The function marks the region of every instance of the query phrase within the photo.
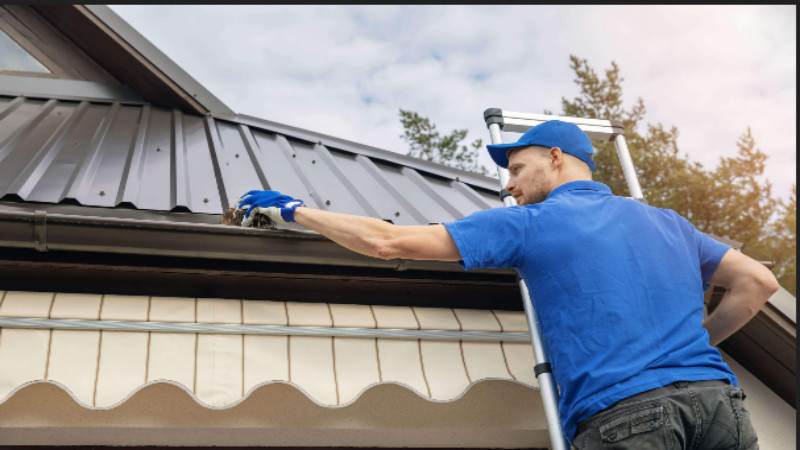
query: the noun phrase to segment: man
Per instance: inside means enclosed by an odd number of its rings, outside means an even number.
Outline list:
[[[526,281],[538,314],[560,395],[559,412],[565,436],[576,448],[699,448],[708,449],[757,448],[757,439],[742,401],[744,396],[734,375],[714,347],[750,320],[778,287],[774,275],[761,264],[700,232],[674,211],[652,207],[628,198],[613,196],[607,186],[590,180],[594,167],[590,140],[575,124],[550,120],[527,131],[516,143],[487,146],[495,163],[510,170],[510,180],[505,188],[520,206],[481,211],[451,223],[423,226],[396,226],[377,219],[299,207],[303,202],[272,191],[250,191],[238,205],[268,215],[277,222],[294,221],[324,235],[348,249],[373,257],[459,261],[466,270],[482,267],[515,267]],[[710,283],[729,288],[717,309],[704,322],[702,295]]]

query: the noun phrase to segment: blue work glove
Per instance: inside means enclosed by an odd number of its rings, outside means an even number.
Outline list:
[[[237,205],[237,209],[249,208],[246,212],[241,225],[247,227],[252,223],[253,218],[252,213],[256,212],[265,215],[275,222],[283,224],[289,222],[294,222],[294,212],[297,207],[304,205],[303,201],[284,195],[279,192],[269,190],[265,191],[257,190],[253,190],[241,196]]]

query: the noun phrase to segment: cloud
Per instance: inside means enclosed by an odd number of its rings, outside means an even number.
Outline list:
[[[430,117],[443,132],[467,127],[470,140],[489,137],[481,115],[488,106],[525,112],[561,111],[561,97],[572,98],[579,94],[568,59],[570,53],[586,59],[601,76],[614,60],[621,68],[626,106],[642,96],[648,111],[644,121],[678,127],[680,151],[712,168],[721,156],[735,155],[737,138],[750,126],[759,147],[769,155],[766,172],[776,194],[786,199],[796,175],[796,6],[539,6],[425,6],[403,5],[349,6],[240,5],[232,6],[150,6],[114,5],[113,9],[235,111],[297,126],[404,153],[398,109],[409,109]],[[490,168],[491,160],[484,154],[481,160]]]

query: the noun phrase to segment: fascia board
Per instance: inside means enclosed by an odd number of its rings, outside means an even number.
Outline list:
[[[89,81],[10,75],[0,75],[0,95],[21,96],[33,98],[85,101],[116,102],[131,104],[143,104],[148,103],[140,95],[128,86],[99,82]]]
[[[90,12],[130,45],[166,76],[197,101],[213,113],[224,114],[235,114],[232,110],[150,42],[110,8],[104,5],[82,5]]]

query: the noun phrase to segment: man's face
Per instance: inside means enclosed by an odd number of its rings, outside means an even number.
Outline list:
[[[534,204],[543,201],[555,186],[555,174],[550,165],[549,151],[542,148],[530,146],[509,152],[509,169],[510,178],[505,188],[516,200],[518,205]]]

